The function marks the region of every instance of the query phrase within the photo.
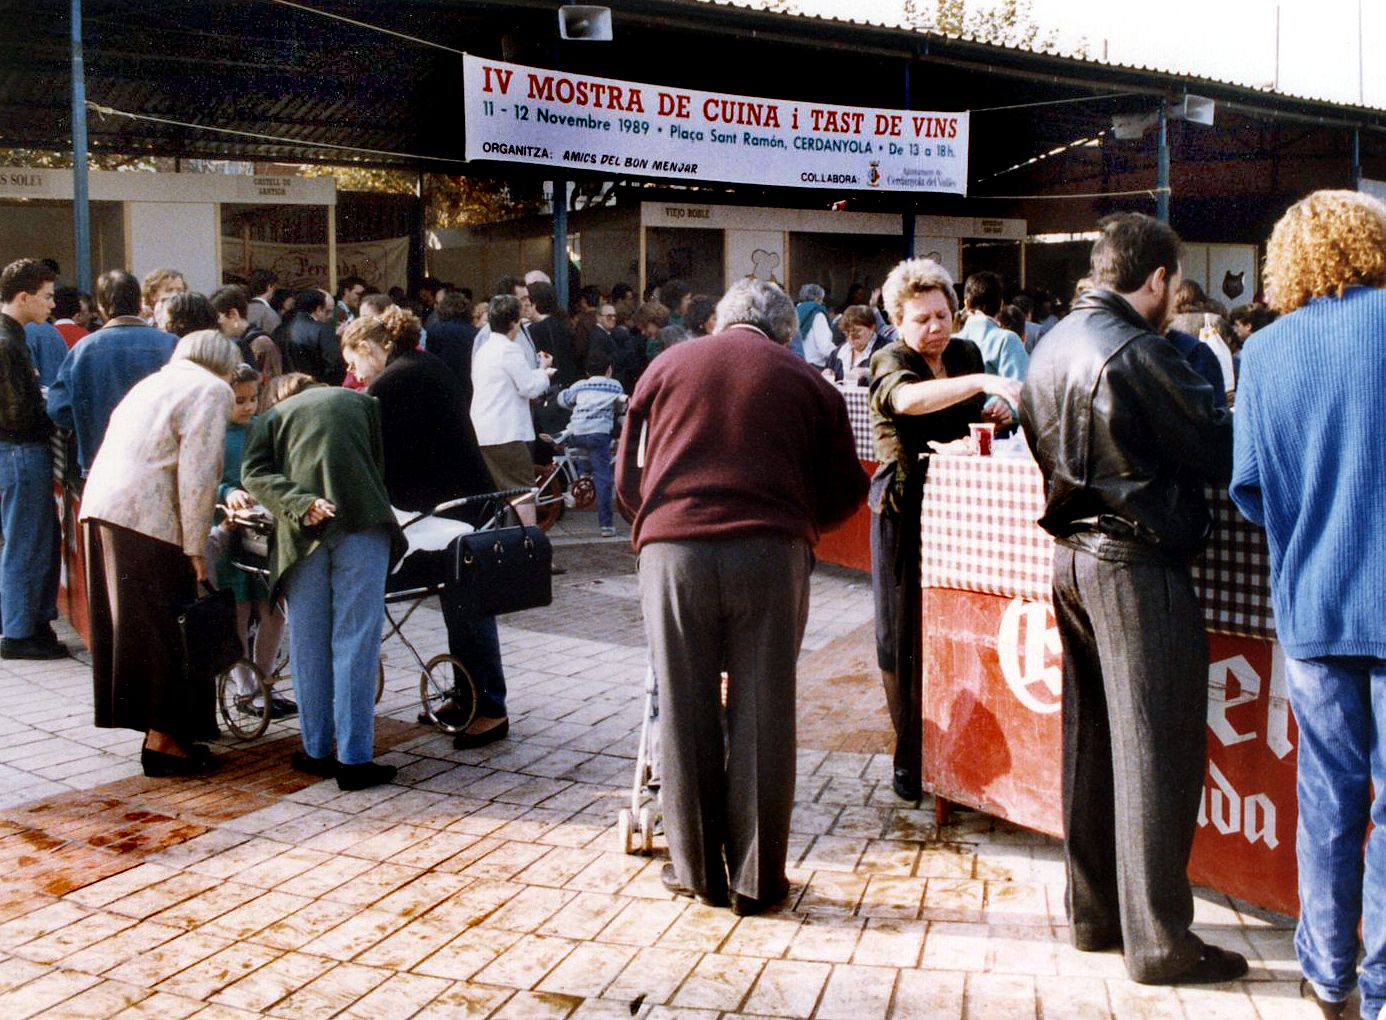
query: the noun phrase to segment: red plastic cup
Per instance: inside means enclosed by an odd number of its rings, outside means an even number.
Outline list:
[[[975,455],[987,457],[992,455],[995,427],[994,423],[972,423],[969,427],[972,450]]]

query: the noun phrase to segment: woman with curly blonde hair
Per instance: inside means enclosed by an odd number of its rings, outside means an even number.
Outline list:
[[[1376,1018],[1386,1003],[1386,927],[1379,906],[1386,895],[1386,790],[1380,779],[1386,729],[1386,618],[1381,611],[1381,578],[1386,575],[1386,503],[1378,495],[1386,470],[1386,446],[1375,435],[1386,379],[1386,205],[1369,196],[1347,191],[1320,191],[1293,205],[1275,226],[1268,246],[1265,275],[1270,306],[1285,314],[1246,339],[1236,415],[1232,498],[1247,517],[1267,530],[1277,637],[1285,651],[1287,687],[1299,729],[1297,850],[1300,913],[1295,946],[1305,977],[1302,993],[1317,1000],[1325,1016],[1342,1015],[1343,1003],[1360,982],[1363,1017]]]
[[[1330,296],[1342,297],[1349,286],[1386,287],[1386,205],[1369,195],[1350,191],[1318,191],[1292,206],[1275,226],[1268,245],[1263,277],[1269,307],[1282,315],[1298,309],[1315,298]]]

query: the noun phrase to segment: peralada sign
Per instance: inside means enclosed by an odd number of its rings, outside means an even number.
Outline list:
[[[606,172],[614,175],[848,190],[966,193],[969,121],[968,113],[891,110],[721,94],[570,74],[468,56],[464,60],[467,159],[505,161]]]

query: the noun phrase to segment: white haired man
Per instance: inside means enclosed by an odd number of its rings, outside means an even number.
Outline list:
[[[634,511],[633,544],[640,554],[640,585],[650,656],[659,683],[664,811],[672,861],[663,871],[666,889],[747,915],[770,909],[789,894],[785,866],[795,779],[795,669],[808,609],[812,549],[821,531],[849,517],[865,495],[867,480],[856,456],[845,404],[829,382],[784,347],[795,332],[795,307],[775,285],[748,278],[733,285],[718,307],[717,334],[676,344],[652,363],[635,387],[623,436],[617,480],[621,500]],[[724,746],[720,675],[728,673]]]

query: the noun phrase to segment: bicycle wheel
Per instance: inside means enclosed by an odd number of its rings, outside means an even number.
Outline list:
[[[537,466],[535,484],[539,491],[535,499],[536,523],[541,530],[548,531],[562,516],[565,506],[564,494],[565,484],[564,477],[554,464]]]
[[[475,684],[465,666],[452,655],[440,654],[429,660],[420,674],[420,695],[423,712],[441,732],[455,734],[465,729],[475,717],[478,699]]]
[[[231,732],[240,739],[248,740],[257,738],[264,734],[270,722],[272,707],[271,700],[272,686],[254,663],[242,657],[237,663],[217,676],[217,699],[222,716]],[[250,693],[241,693],[237,672],[240,668],[246,670],[254,681],[255,690]],[[260,705],[254,704],[258,697]]]
[[[591,476],[584,475],[577,478],[572,484],[571,493],[575,507],[581,509],[587,509],[593,506],[596,500],[595,484]]]

